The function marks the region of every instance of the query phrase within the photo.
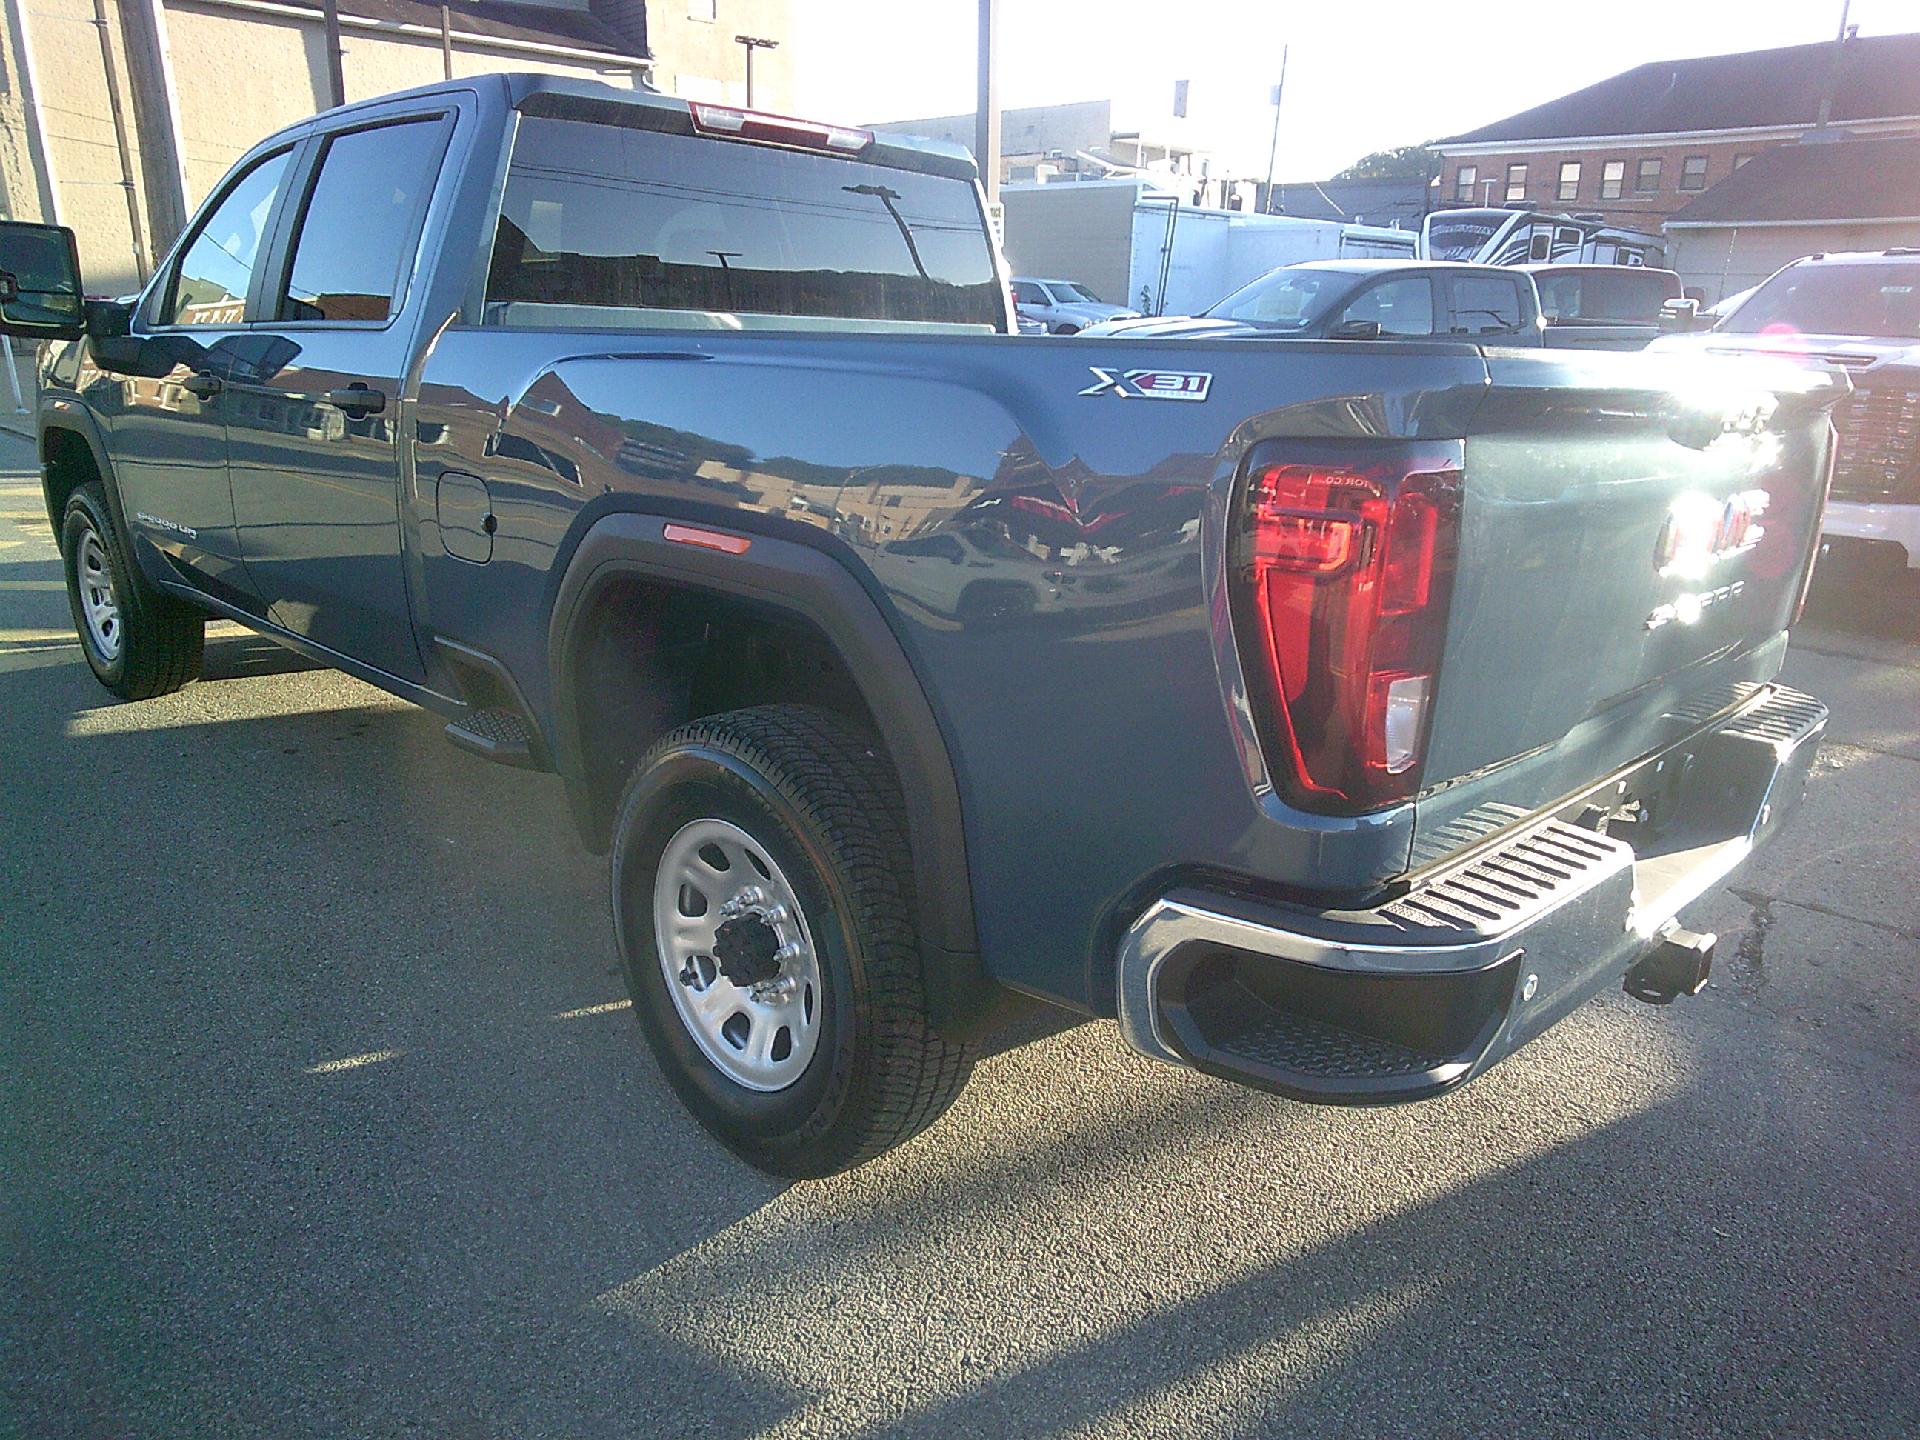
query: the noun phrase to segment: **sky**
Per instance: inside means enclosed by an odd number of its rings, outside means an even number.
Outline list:
[[[1324,179],[1369,151],[1446,136],[1522,110],[1647,61],[1814,42],[1837,34],[1843,0],[1572,0],[1538,8],[1480,0],[999,0],[1000,91],[1003,108],[1110,97],[1139,115],[1170,115],[1175,80],[1189,79],[1192,126],[1239,175],[1264,175],[1274,117],[1266,99],[1279,76],[1282,45],[1289,48],[1276,171],[1283,180]],[[974,108],[978,10],[973,0],[794,0],[795,109],[802,115],[850,124],[969,112]],[[1920,31],[1920,0],[1853,0],[1849,20],[1865,35]]]

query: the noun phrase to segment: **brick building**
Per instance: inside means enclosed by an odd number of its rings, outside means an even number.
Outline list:
[[[1440,204],[1512,205],[1601,213],[1616,223],[1650,231],[1759,154],[1816,129],[1835,128],[1860,136],[1920,134],[1920,34],[1903,34],[1651,63],[1434,145],[1442,156]]]
[[[1812,141],[1774,147],[1739,172],[1692,201],[1667,222],[1669,263],[1711,304],[1760,282],[1786,262],[1810,253],[1920,247],[1920,137],[1914,136]]]

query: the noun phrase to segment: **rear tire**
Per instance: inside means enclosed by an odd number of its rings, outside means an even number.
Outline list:
[[[199,676],[203,658],[205,613],[157,590],[140,575],[121,546],[102,485],[94,481],[79,485],[70,496],[63,517],[61,543],[72,616],[87,661],[99,683],[124,700],[148,699],[176,691]]]
[[[700,1122],[750,1164],[785,1177],[819,1177],[858,1165],[918,1134],[946,1110],[970,1077],[975,1051],[938,1035],[928,1024],[901,794],[875,739],[835,711],[797,705],[767,705],[703,718],[667,734],[638,764],[619,807],[612,860],[613,899],[619,941],[637,1018],[670,1083]]]

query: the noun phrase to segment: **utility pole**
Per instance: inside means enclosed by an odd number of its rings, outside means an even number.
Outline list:
[[[975,157],[988,206],[993,207],[999,204],[1001,137],[1001,114],[997,99],[997,20],[998,0],[979,0],[978,78]]]
[[[121,173],[121,183],[126,195],[133,256],[137,280],[144,286],[149,272],[138,194],[127,128],[126,111],[115,66],[105,0],[94,0],[95,25],[98,32],[108,99]]]
[[[1282,61],[1279,83],[1274,86],[1272,93],[1274,120],[1270,150],[1264,213],[1274,214],[1274,186],[1280,116],[1288,58],[1289,46],[1283,44]]]
[[[754,104],[753,75],[753,56],[756,49],[773,49],[778,47],[778,41],[738,33],[735,37],[735,42],[743,46],[746,52],[745,66],[746,104],[747,108],[752,108]]]
[[[451,40],[450,7],[444,3],[440,5],[440,30],[444,78],[450,81],[453,77],[453,64]]]
[[[323,8],[330,91],[330,107],[345,105],[344,62],[339,13],[337,0],[324,0]]]
[[[1829,124],[1845,46],[1849,36],[1849,16],[1851,0],[1842,0],[1840,22],[1828,67],[1827,78],[1820,98],[1814,129],[1824,131]]]

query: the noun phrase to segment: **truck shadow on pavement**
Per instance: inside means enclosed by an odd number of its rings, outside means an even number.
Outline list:
[[[325,669],[249,670],[246,642],[218,641],[219,666],[235,680],[136,706],[110,704],[78,660],[0,676],[8,825],[0,1044],[16,1072],[0,1096],[0,1188],[9,1210],[0,1263],[0,1400],[33,1434],[184,1433],[535,1435],[1410,1433],[1911,1433],[1920,1423],[1902,1349],[1915,1324],[1914,1108],[1769,1037],[1750,1017],[1676,1033],[1606,999],[1456,1097],[1392,1112],[1311,1111],[1136,1059],[1101,1025],[1000,1048],[945,1122],[898,1153],[832,1182],[786,1188],[734,1161],[683,1113],[641,1046],[616,968],[601,863],[579,847],[552,779],[483,765],[447,747],[435,719]],[[1730,1096],[1727,1075],[1771,1082]]]

